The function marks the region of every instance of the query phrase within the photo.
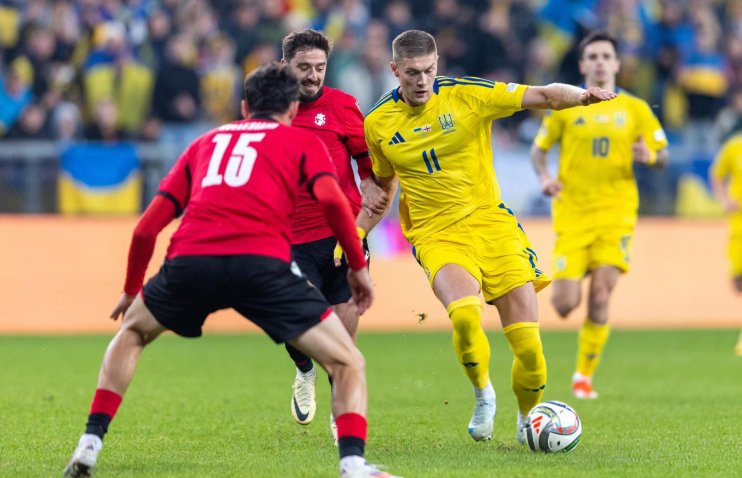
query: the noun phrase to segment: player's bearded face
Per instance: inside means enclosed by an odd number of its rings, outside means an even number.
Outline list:
[[[324,84],[327,64],[327,57],[324,51],[319,49],[314,49],[310,50],[300,50],[295,55],[288,63],[289,67],[299,80],[301,99],[305,101],[315,98]]]
[[[419,106],[424,104],[431,98],[433,86],[437,72],[437,54],[433,53],[428,55],[410,58],[404,58],[392,63],[392,72],[399,78],[401,95],[404,101],[411,106]]]
[[[588,86],[612,86],[619,69],[620,64],[613,46],[611,42],[607,41],[597,41],[587,45],[579,62],[580,71],[585,77]]]

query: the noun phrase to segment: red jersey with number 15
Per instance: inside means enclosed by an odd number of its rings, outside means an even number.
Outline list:
[[[339,185],[349,201],[354,217],[359,213],[361,206],[361,198],[351,164],[351,158],[358,160],[369,157],[368,148],[364,139],[363,116],[354,97],[339,90],[324,86],[320,98],[308,103],[300,103],[298,113],[291,125],[310,131],[319,137],[326,146],[336,169]],[[306,190],[302,190],[298,199],[292,225],[292,243],[297,244],[315,241],[333,236],[333,232],[327,224],[320,207]]]
[[[162,181],[158,192],[171,200],[179,211],[186,211],[179,228],[172,237],[167,254],[168,258],[185,255],[216,255],[257,254],[290,261],[290,223],[299,192],[310,194],[314,180],[323,175],[336,175],[326,148],[315,135],[305,130],[283,125],[268,119],[251,119],[227,124],[210,131],[193,142],[183,153],[174,167]]]

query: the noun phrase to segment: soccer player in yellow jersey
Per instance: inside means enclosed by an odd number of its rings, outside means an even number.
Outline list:
[[[579,66],[587,87],[597,87],[616,92],[617,98],[609,103],[586,108],[580,107],[550,114],[544,120],[532,146],[531,157],[544,194],[553,197],[553,220],[556,236],[554,256],[555,266],[552,302],[562,319],[579,305],[581,298],[581,280],[590,274],[587,318],[579,334],[577,365],[572,380],[573,393],[579,398],[598,398],[592,387],[592,378],[608,336],[608,306],[610,297],[621,273],[628,272],[631,241],[637,219],[638,191],[632,169],[633,161],[655,167],[663,166],[667,160],[667,141],[663,130],[650,108],[644,101],[616,88],[615,80],[619,67],[615,40],[605,33],[594,32],[581,41]],[[556,142],[560,145],[559,175],[554,179],[547,168],[547,152]]]
[[[396,177],[402,190],[399,208],[402,228],[436,295],[447,310],[452,323],[454,351],[474,387],[476,405],[468,432],[477,441],[491,438],[495,413],[495,393],[489,378],[490,346],[481,325],[480,290],[486,302],[498,308],[505,334],[515,357],[512,369],[512,386],[518,401],[518,442],[526,441],[521,429],[522,419],[541,398],[546,381],[546,367],[538,327],[536,292],[550,282],[537,267],[537,257],[513,213],[502,200],[492,161],[491,122],[525,108],[565,108],[613,99],[614,93],[597,88],[587,90],[563,84],[534,87],[503,83],[472,77],[457,78],[437,77],[437,49],[433,37],[424,31],[411,30],[401,33],[393,42],[392,71],[399,80],[399,87],[384,95],[366,116],[364,130],[378,181],[391,198]]]
[[[742,131],[738,131],[725,142],[716,157],[711,170],[711,181],[714,192],[724,206],[729,215],[730,231],[728,246],[728,253],[731,264],[731,272],[736,292],[742,292],[742,162]],[[736,355],[742,356],[742,333],[735,348]]]

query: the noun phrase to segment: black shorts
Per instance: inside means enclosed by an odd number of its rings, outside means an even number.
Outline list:
[[[334,237],[330,237],[306,243],[292,245],[292,258],[306,278],[320,291],[330,304],[334,305],[348,302],[352,295],[347,279],[348,267],[345,257],[343,256],[341,266],[335,267],[334,263],[334,251],[337,241]],[[370,258],[367,242],[364,238],[363,245],[367,260]]]
[[[202,333],[202,326],[209,314],[220,309],[232,308],[265,331],[276,342],[284,342],[296,337],[317,324],[328,314],[329,304],[321,295],[299,272],[295,266],[275,258],[255,255],[232,255],[228,256],[181,256],[165,261],[159,272],[144,285],[143,298],[146,306],[163,326],[184,337],[199,337]]]

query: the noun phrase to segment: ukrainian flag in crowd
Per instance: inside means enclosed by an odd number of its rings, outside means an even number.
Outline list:
[[[74,145],[62,152],[58,189],[59,208],[61,213],[68,214],[134,214],[140,211],[142,188],[142,180],[139,160],[132,144],[123,143],[110,145],[96,144]]]

